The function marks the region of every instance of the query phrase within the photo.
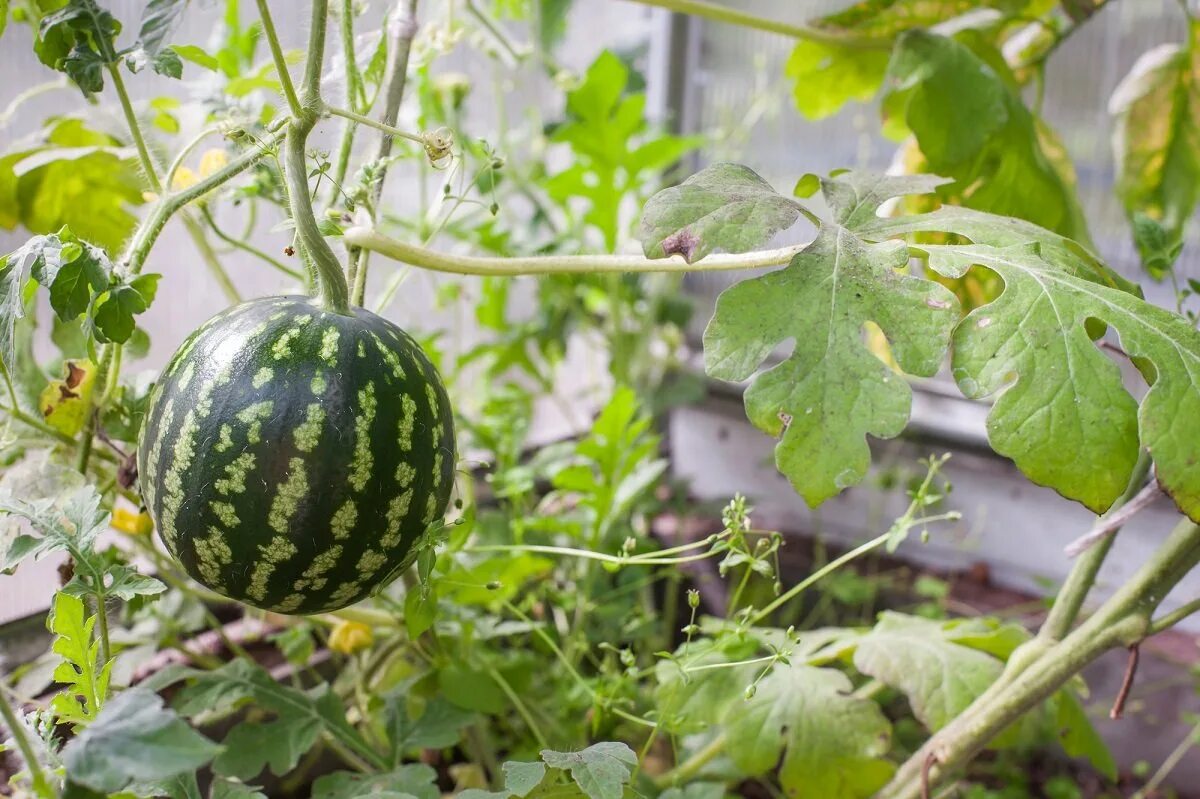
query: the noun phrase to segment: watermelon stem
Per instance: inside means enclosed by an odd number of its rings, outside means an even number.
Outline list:
[[[786,264],[808,244],[736,254],[717,253],[689,264],[680,254],[654,260],[640,255],[556,255],[517,257],[485,257],[452,255],[398,240],[382,234],[367,226],[355,226],[347,229],[342,236],[347,245],[378,253],[410,265],[434,271],[458,274],[490,276],[514,276],[548,274],[593,274],[635,272],[689,272],[743,270]]]
[[[321,232],[314,211],[308,176],[308,166],[305,148],[308,136],[321,115],[320,79],[325,47],[328,0],[313,0],[311,7],[311,21],[305,70],[300,97],[295,97],[295,89],[287,93],[290,82],[288,67],[274,30],[266,0],[257,0],[264,32],[269,41],[273,59],[287,95],[293,118],[287,124],[284,148],[284,169],[290,209],[300,243],[315,268],[317,279],[315,289],[321,303],[328,311],[344,315],[352,315],[349,306],[349,290],[340,262]]]

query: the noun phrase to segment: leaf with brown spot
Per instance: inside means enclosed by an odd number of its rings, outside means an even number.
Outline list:
[[[643,212],[640,231],[646,257],[654,259],[680,254],[689,264],[698,261],[710,253],[718,251],[740,253],[754,250],[794,224],[800,212],[794,200],[779,194],[762,178],[748,167],[730,163],[720,163],[708,167],[687,179],[681,185],[658,192],[647,203]]]

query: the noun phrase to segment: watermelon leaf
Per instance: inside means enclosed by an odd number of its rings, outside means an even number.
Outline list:
[[[52,707],[58,719],[84,727],[96,719],[107,698],[109,678],[112,662],[102,663],[99,639],[93,640],[93,631],[96,621],[95,616],[86,616],[83,599],[65,592],[56,592],[46,626],[55,636],[51,651],[63,658],[54,671],[54,681],[67,686],[52,699]]]
[[[286,774],[325,732],[373,764],[382,765],[381,759],[345,717],[341,702],[325,682],[312,691],[306,692],[278,683],[262,667],[239,658],[218,669],[196,676],[192,683],[181,690],[175,702],[176,710],[187,716],[229,708],[248,699],[275,715],[269,721],[244,721],[231,729],[224,740],[225,750],[214,760],[213,769],[219,775],[247,780],[268,768],[277,775]]]
[[[997,395],[987,423],[993,449],[1011,458],[1027,476],[1098,512],[1106,510],[1127,486],[1141,446],[1152,451],[1158,480],[1187,516],[1200,520],[1200,467],[1195,458],[1195,420],[1200,418],[1200,334],[1184,318],[1125,293],[1056,268],[1042,258],[1036,246],[939,245],[926,247],[930,268],[948,277],[959,277],[977,264],[997,272],[1005,286],[998,299],[969,313],[955,332],[952,368],[960,389],[969,398]],[[1140,404],[1126,391],[1119,368],[1096,346],[1085,324],[1094,319],[1117,330],[1123,348],[1152,386]]]
[[[137,782],[168,780],[195,771],[210,761],[221,748],[190,727],[172,711],[163,707],[163,699],[145,688],[135,687],[122,692],[105,705],[94,722],[68,743],[62,752],[68,778],[73,782],[106,794],[119,792]]]
[[[365,774],[349,772],[336,772],[319,777],[313,785],[312,799],[357,799],[361,797],[375,797],[379,799],[439,799],[441,793],[436,784],[437,773],[430,766],[420,763],[414,763],[401,766],[391,771],[375,774]]]
[[[1200,137],[1200,23],[1193,20],[1189,25],[1187,45],[1165,44],[1152,49],[1141,56],[1113,93],[1108,109],[1114,118],[1113,146],[1117,170],[1116,192],[1132,219],[1141,213],[1160,224],[1164,239],[1174,242],[1181,241],[1184,227],[1200,200],[1200,155],[1195,144]],[[1151,275],[1160,280],[1166,270],[1152,270]]]
[[[741,282],[722,293],[704,337],[706,369],[711,376],[730,381],[747,380],[780,343],[793,339],[794,347],[787,359],[755,377],[744,395],[748,417],[758,428],[781,439],[776,449],[776,463],[806,501],[814,507],[864,477],[871,461],[866,434],[890,439],[907,426],[912,392],[904,379],[867,347],[862,333],[865,323],[877,323],[888,339],[899,367],[909,374],[931,376],[940,366],[959,312],[956,297],[939,284],[899,272],[908,262],[907,248],[897,242],[871,244],[839,224],[825,224],[814,241],[781,270]],[[851,223],[873,216],[887,191],[855,187],[845,175],[827,184],[825,192],[841,219]],[[894,188],[902,193],[929,183],[910,179]]]
[[[891,726],[874,701],[853,697],[851,681],[841,671],[798,664],[779,665],[759,683],[752,697],[732,706],[725,720],[727,752],[734,764],[750,775],[766,774],[779,766],[779,778],[786,794],[794,799],[866,799],[886,783],[896,767],[884,758],[889,748]]]
[[[646,203],[641,220],[641,238],[646,257],[654,259],[679,254],[690,264],[717,250],[738,253],[750,251],[769,241],[776,233],[792,226],[801,212],[794,200],[779,194],[762,178],[749,168],[736,164],[723,163],[710,166],[690,177],[678,186],[660,191]]]
[[[886,611],[871,632],[859,639],[854,655],[854,665],[859,671],[903,692],[908,698],[915,716],[931,731],[939,730],[964,710],[998,678],[1003,669],[1002,661],[984,652],[956,643],[947,636],[942,623]]]
[[[552,768],[568,771],[576,785],[591,799],[620,799],[631,776],[631,768],[638,763],[637,755],[626,744],[619,742],[601,742],[576,752],[561,752],[542,749],[541,756],[546,765]]]

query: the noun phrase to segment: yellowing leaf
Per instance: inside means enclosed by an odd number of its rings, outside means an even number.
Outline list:
[[[1131,215],[1141,212],[1160,223],[1170,240],[1178,240],[1200,197],[1200,43],[1200,21],[1190,24],[1190,41],[1187,47],[1171,44],[1161,45],[1143,55],[1113,93],[1109,108],[1115,122],[1113,145],[1117,168],[1117,193]]]
[[[63,366],[64,377],[50,382],[40,395],[39,406],[46,421],[54,428],[68,435],[74,436],[83,428],[87,415],[92,410],[92,397],[97,367],[89,360],[67,360]]]

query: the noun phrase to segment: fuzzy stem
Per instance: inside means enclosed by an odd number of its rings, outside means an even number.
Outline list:
[[[267,0],[256,0],[264,35],[267,40],[289,110],[294,117],[300,117],[303,113],[303,109],[294,87],[288,67],[270,12]],[[322,44],[323,46],[324,23],[322,18],[321,27]],[[309,55],[311,61],[312,53],[310,48]]]
[[[340,36],[343,58],[345,65],[346,91],[345,99],[348,107],[358,110],[367,110],[368,101],[365,95],[362,76],[357,64],[355,48],[353,22],[353,12],[354,0],[342,0],[340,11]],[[328,203],[332,205],[336,200],[347,175],[357,127],[356,123],[350,119],[346,119],[341,132],[336,163],[331,183]]]
[[[401,137],[421,144],[425,144],[425,139],[420,135],[399,129],[385,122],[377,121],[353,111],[332,106],[325,106],[324,110],[328,113],[375,129],[384,133],[389,137]]]
[[[242,302],[241,296],[228,273],[205,235],[204,231],[196,219],[185,210],[181,217],[184,226],[206,266],[217,282],[228,301],[232,304],[238,304]]]
[[[1057,642],[1065,636],[1077,618],[1084,602],[1115,539],[1115,535],[1111,535],[1083,553],[1073,566],[1049,613],[1038,634],[1038,638],[1045,642]],[[1124,494],[1116,501],[1107,515],[1112,515],[1137,494],[1145,481],[1151,466],[1151,456],[1144,449],[1140,454]]]
[[[1152,622],[1150,634],[1156,634],[1168,630],[1184,619],[1200,611],[1200,596],[1172,611],[1167,613]]]
[[[218,238],[231,246],[259,259],[291,278],[303,283],[306,277],[246,241],[236,238],[224,232],[217,224],[209,209],[205,206],[200,206],[200,211],[209,228]]]
[[[314,212],[308,178],[308,167],[305,149],[307,138],[317,122],[321,106],[320,81],[324,50],[328,7],[328,0],[313,0],[301,104],[287,124],[284,148],[284,168],[291,212],[300,242],[316,269],[318,295],[323,306],[332,313],[349,314],[348,288],[340,263],[321,232]],[[277,60],[277,70],[287,71],[277,45],[272,48]],[[260,6],[265,13],[265,0],[259,0]]]
[[[112,63],[107,66],[113,86],[117,94],[128,128],[137,150],[140,162],[150,188],[155,192],[161,193],[162,187],[154,163],[147,146],[119,69],[116,63]]]
[[[347,244],[384,255],[398,261],[434,271],[458,274],[489,276],[514,276],[559,273],[583,274],[633,272],[692,272],[755,269],[788,263],[805,245],[741,254],[715,254],[690,264],[678,255],[660,259],[651,259],[635,255],[565,255],[533,256],[512,258],[465,256],[443,253],[397,240],[376,232],[369,228],[360,226],[347,229],[343,235]]]
[[[399,16],[389,23],[391,42],[388,50],[387,81],[385,92],[385,103],[380,122],[385,128],[394,128],[399,112],[405,89],[412,42],[418,29],[416,16],[417,0],[401,0],[398,4]],[[368,212],[373,223],[377,217],[387,174],[387,162],[392,150],[392,135],[386,135],[380,137],[376,158],[378,164],[376,179],[369,192]],[[365,294],[366,278],[369,265],[370,252],[364,248],[352,253],[348,277],[352,288],[352,300],[355,305],[362,305]]]
[[[106,596],[101,588],[96,594],[97,612],[96,610],[97,629],[100,645],[100,661],[102,669],[112,658],[106,602]]]
[[[164,185],[169,189],[172,185],[176,174],[188,156],[206,139],[210,136],[220,132],[220,126],[211,126],[204,129],[194,137],[181,148],[169,166],[163,181]]]
[[[916,799],[920,794],[925,763],[932,756],[936,765],[930,772],[931,784],[936,785],[944,776],[965,765],[999,733],[1073,679],[1086,666],[1111,648],[1134,645],[1153,631],[1151,616],[1164,596],[1200,561],[1200,526],[1185,519],[1147,562],[1083,624],[1041,653],[1019,673],[1019,679],[1009,681],[997,691],[988,691],[903,763],[890,784],[877,795],[878,799]]]
[[[885,544],[892,536],[891,530],[867,542],[835,559],[816,571],[781,595],[752,617],[751,623],[758,624],[773,612],[829,574],[861,556]]]
[[[47,780],[45,774],[29,740],[28,731],[5,695],[5,689],[0,685],[0,716],[9,730],[19,749],[28,769],[35,794],[40,797],[54,797],[55,793],[50,784]]]
[[[187,205],[200,199],[260,161],[270,153],[283,137],[284,133],[276,132],[260,146],[243,154],[213,174],[186,189],[162,197],[149,217],[140,225],[133,238],[125,260],[127,267],[133,275],[139,274],[150,251],[166,223],[174,214]]]
[[[685,761],[669,771],[654,779],[655,785],[660,788],[665,788],[686,782],[697,774],[701,769],[724,751],[727,741],[724,734],[719,734]]]

